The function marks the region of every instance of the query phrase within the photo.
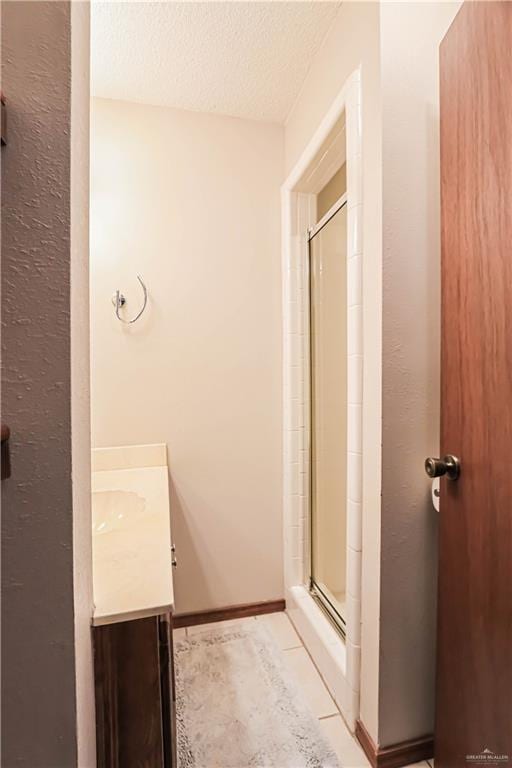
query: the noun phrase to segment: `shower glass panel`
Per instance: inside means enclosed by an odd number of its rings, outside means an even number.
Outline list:
[[[312,232],[309,241],[310,279],[310,321],[311,427],[311,560],[310,589],[340,629],[344,632],[346,571],[347,400],[347,206],[340,201]]]

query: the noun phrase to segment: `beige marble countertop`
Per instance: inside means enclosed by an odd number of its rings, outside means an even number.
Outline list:
[[[171,530],[166,449],[164,445],[157,445],[98,449],[93,452],[92,490],[94,611],[92,622],[95,626],[146,617],[173,610],[174,604],[171,541]]]

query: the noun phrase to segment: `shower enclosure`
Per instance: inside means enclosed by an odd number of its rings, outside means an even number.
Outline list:
[[[347,208],[345,195],[337,201],[309,233],[310,344],[310,523],[310,590],[340,631],[345,632],[347,460]]]

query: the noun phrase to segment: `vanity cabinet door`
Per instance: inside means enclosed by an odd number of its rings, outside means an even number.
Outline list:
[[[95,702],[96,716],[96,742],[97,764],[98,768],[120,768],[119,762],[118,739],[118,715],[117,708],[118,700],[117,685],[118,673],[116,643],[116,632],[109,627],[97,627],[93,629],[94,649]]]
[[[172,758],[175,741],[171,721],[174,715],[172,687],[172,647],[170,643],[170,621],[168,617],[151,617],[142,619],[118,623],[94,628],[97,750],[97,768],[176,768]]]

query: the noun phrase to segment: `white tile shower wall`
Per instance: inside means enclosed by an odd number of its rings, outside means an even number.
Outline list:
[[[284,433],[284,471],[285,581],[289,613],[350,726],[354,728],[359,708],[361,622],[360,617],[361,593],[362,441],[363,365],[362,314],[363,302],[362,269],[363,250],[362,235],[362,140],[360,74],[357,70],[348,80],[325,120],[333,123],[345,110],[347,142],[347,272],[348,394],[347,519],[347,648],[335,631],[325,634],[326,620],[304,587],[309,574],[309,406],[308,267],[306,230],[315,220],[314,195],[294,192],[298,179],[293,170],[283,189],[283,279]],[[319,146],[305,149],[311,161]]]
[[[362,512],[362,412],[363,395],[361,374],[354,374],[354,370],[362,371],[363,355],[362,329],[363,307],[362,263],[363,255],[362,228],[362,154],[361,95],[360,82],[353,81],[350,86],[346,112],[347,128],[347,178],[348,200],[348,331],[349,367],[347,399],[349,404],[348,437],[348,475],[347,528],[349,532],[347,558],[347,607],[350,600],[350,608],[347,612],[347,675],[350,717],[354,720],[358,716],[360,680],[360,608],[361,586],[361,535],[357,536],[354,543],[354,528],[360,531]]]

